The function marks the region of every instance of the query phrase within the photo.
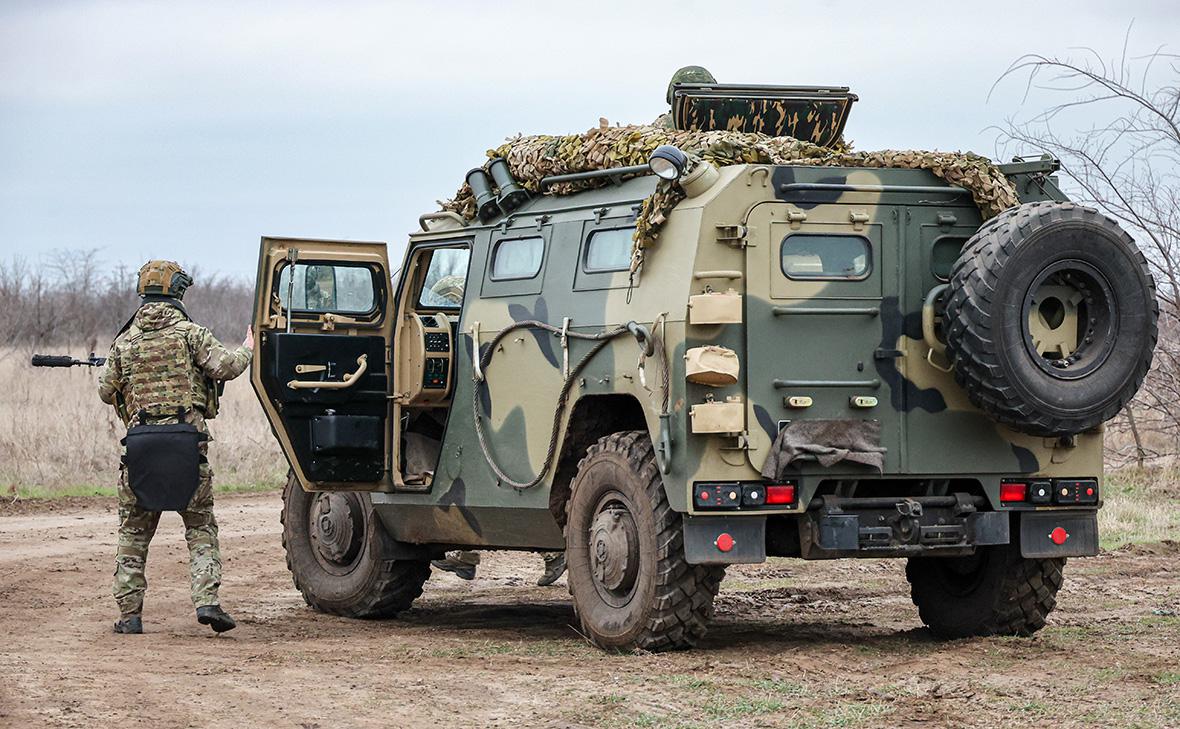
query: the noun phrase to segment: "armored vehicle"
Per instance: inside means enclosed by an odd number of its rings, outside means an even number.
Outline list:
[[[516,138],[491,153],[442,211],[422,215],[395,273],[386,243],[263,238],[257,277],[253,385],[292,469],[283,507],[284,545],[295,584],[314,609],[354,617],[390,616],[410,606],[446,549],[566,550],[569,588],[583,633],[602,648],[659,650],[691,646],[704,635],[726,565],[768,559],[903,558],[920,618],[939,637],[1033,633],[1053,608],[1066,558],[1096,554],[1103,487],[1103,425],[1136,393],[1150,364],[1156,333],[1155,290],[1142,254],[1115,221],[1068,201],[1056,182],[1054,159],[1027,159],[1000,165],[969,155],[912,152],[855,153],[841,139],[855,96],[844,88],[680,84],[673,90],[672,127],[601,127],[580,135]]]

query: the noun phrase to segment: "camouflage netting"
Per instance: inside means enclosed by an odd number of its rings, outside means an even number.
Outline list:
[[[971,193],[985,220],[1018,203],[1014,186],[989,159],[971,153],[951,152],[901,151],[855,152],[845,146],[825,147],[792,138],[730,131],[680,131],[650,126],[599,127],[582,134],[519,136],[488,152],[489,158],[505,157],[514,176],[529,192],[538,193],[543,177],[647,163],[652,151],[661,144],[673,144],[690,155],[720,166],[749,163],[878,168],[926,169],[952,185],[963,187]],[[654,244],[668,213],[685,196],[676,184],[660,181],[654,193],[645,200],[636,225],[636,266],[641,260],[642,250]],[[444,210],[453,210],[469,220],[475,217],[475,202],[470,189],[465,183],[452,200],[442,203]],[[564,195],[609,183],[604,178],[549,186],[544,194]]]

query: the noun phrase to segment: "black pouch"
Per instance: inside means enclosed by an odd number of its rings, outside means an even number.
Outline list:
[[[140,424],[129,428],[122,442],[126,447],[125,463],[129,487],[135,495],[139,506],[147,511],[181,511],[187,508],[197,489],[200,481],[199,466],[203,459],[199,449],[200,445],[208,436],[189,423],[156,425]]]

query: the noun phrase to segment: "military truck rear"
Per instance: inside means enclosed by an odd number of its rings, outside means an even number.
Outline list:
[[[385,244],[263,238],[254,322],[259,338],[252,381],[293,470],[284,497],[284,543],[294,580],[312,607],[354,617],[387,617],[409,606],[430,574],[430,561],[450,549],[567,550],[570,589],[584,634],[604,649],[691,647],[704,633],[726,565],[785,558],[903,557],[921,619],[940,636],[1032,633],[1053,607],[1066,558],[1096,554],[1102,487],[1102,427],[1141,385],[1155,340],[1154,288],[1141,253],[1115,222],[1068,202],[1056,184],[1052,159],[993,166],[978,159],[916,152],[850,157],[839,139],[854,97],[844,89],[687,85],[675,89],[676,131],[640,127],[510,142],[495,159],[468,174],[459,205],[423,216],[394,278]],[[537,172],[560,158],[563,174]],[[603,147],[624,151],[594,160]]]

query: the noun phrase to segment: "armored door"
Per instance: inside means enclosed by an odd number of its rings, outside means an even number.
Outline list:
[[[885,449],[884,470],[897,469],[901,452],[901,437],[896,340],[903,326],[898,304],[898,241],[896,208],[842,203],[795,205],[786,202],[757,205],[748,216],[746,289],[747,367],[751,464],[760,468],[775,437],[793,422],[828,421],[837,431],[852,432],[860,429]],[[793,466],[801,474],[848,478],[876,474],[876,469],[844,460],[824,467],[812,457]],[[840,448],[840,442],[812,444]]]

